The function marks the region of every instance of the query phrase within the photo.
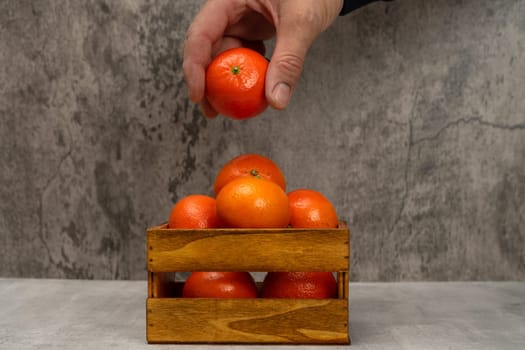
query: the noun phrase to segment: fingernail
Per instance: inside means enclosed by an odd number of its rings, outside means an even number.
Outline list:
[[[273,99],[275,103],[274,107],[280,109],[284,109],[287,105],[290,99],[291,89],[289,85],[285,83],[281,82],[282,83],[279,83],[274,87],[272,95],[273,95]]]

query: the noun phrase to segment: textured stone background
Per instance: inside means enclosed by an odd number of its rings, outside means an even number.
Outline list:
[[[290,107],[284,112],[269,111],[259,118],[239,123],[222,118],[207,121],[188,100],[181,72],[181,48],[186,29],[202,1],[182,0],[74,1],[58,0],[2,0],[0,10],[0,276],[118,279],[145,279],[145,228],[166,220],[173,202],[189,193],[210,193],[214,175],[224,162],[243,152],[257,152],[273,158],[284,170],[290,189],[309,186],[325,193],[352,229],[352,280],[525,280],[525,6],[524,0],[437,1],[399,0],[389,4],[377,3],[340,19],[312,46],[302,79]]]

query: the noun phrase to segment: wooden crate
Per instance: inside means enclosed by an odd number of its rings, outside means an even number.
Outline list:
[[[348,228],[342,222],[337,229],[206,229],[199,230],[169,229],[164,225],[147,229],[147,250],[148,290],[146,324],[147,342],[152,343],[199,343],[306,344],[349,344],[348,317],[348,294],[350,239]],[[331,271],[337,273],[338,297],[331,299],[280,299],[260,298],[246,299],[180,298],[183,282],[174,282],[174,273],[190,271],[245,271],[256,272],[279,271]]]

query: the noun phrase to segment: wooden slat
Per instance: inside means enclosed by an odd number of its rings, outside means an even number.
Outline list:
[[[348,301],[349,295],[349,273],[347,272],[343,272],[344,278],[344,299],[347,299]]]
[[[249,230],[233,229],[193,230],[176,230],[156,227],[148,230],[147,245],[148,270],[155,272],[184,271],[332,271],[347,271],[349,264],[349,232],[347,228],[325,229],[253,229]]]
[[[337,296],[339,299],[343,299],[344,297],[344,293],[345,289],[344,284],[344,272],[338,272],[337,275],[337,287],[338,291],[337,292]]]
[[[152,272],[148,272],[148,298],[155,297],[153,290],[154,286],[154,274],[156,274]]]
[[[147,298],[147,338],[150,343],[288,343],[300,344],[328,343],[349,344],[348,327],[348,301],[340,299],[196,299],[171,298]]]

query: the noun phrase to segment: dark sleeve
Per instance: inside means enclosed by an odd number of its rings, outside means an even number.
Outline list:
[[[380,1],[378,0],[344,0],[343,6],[340,13],[341,17],[343,15],[349,14],[348,13],[368,4],[373,2]],[[391,0],[381,0],[384,1],[393,1]]]

